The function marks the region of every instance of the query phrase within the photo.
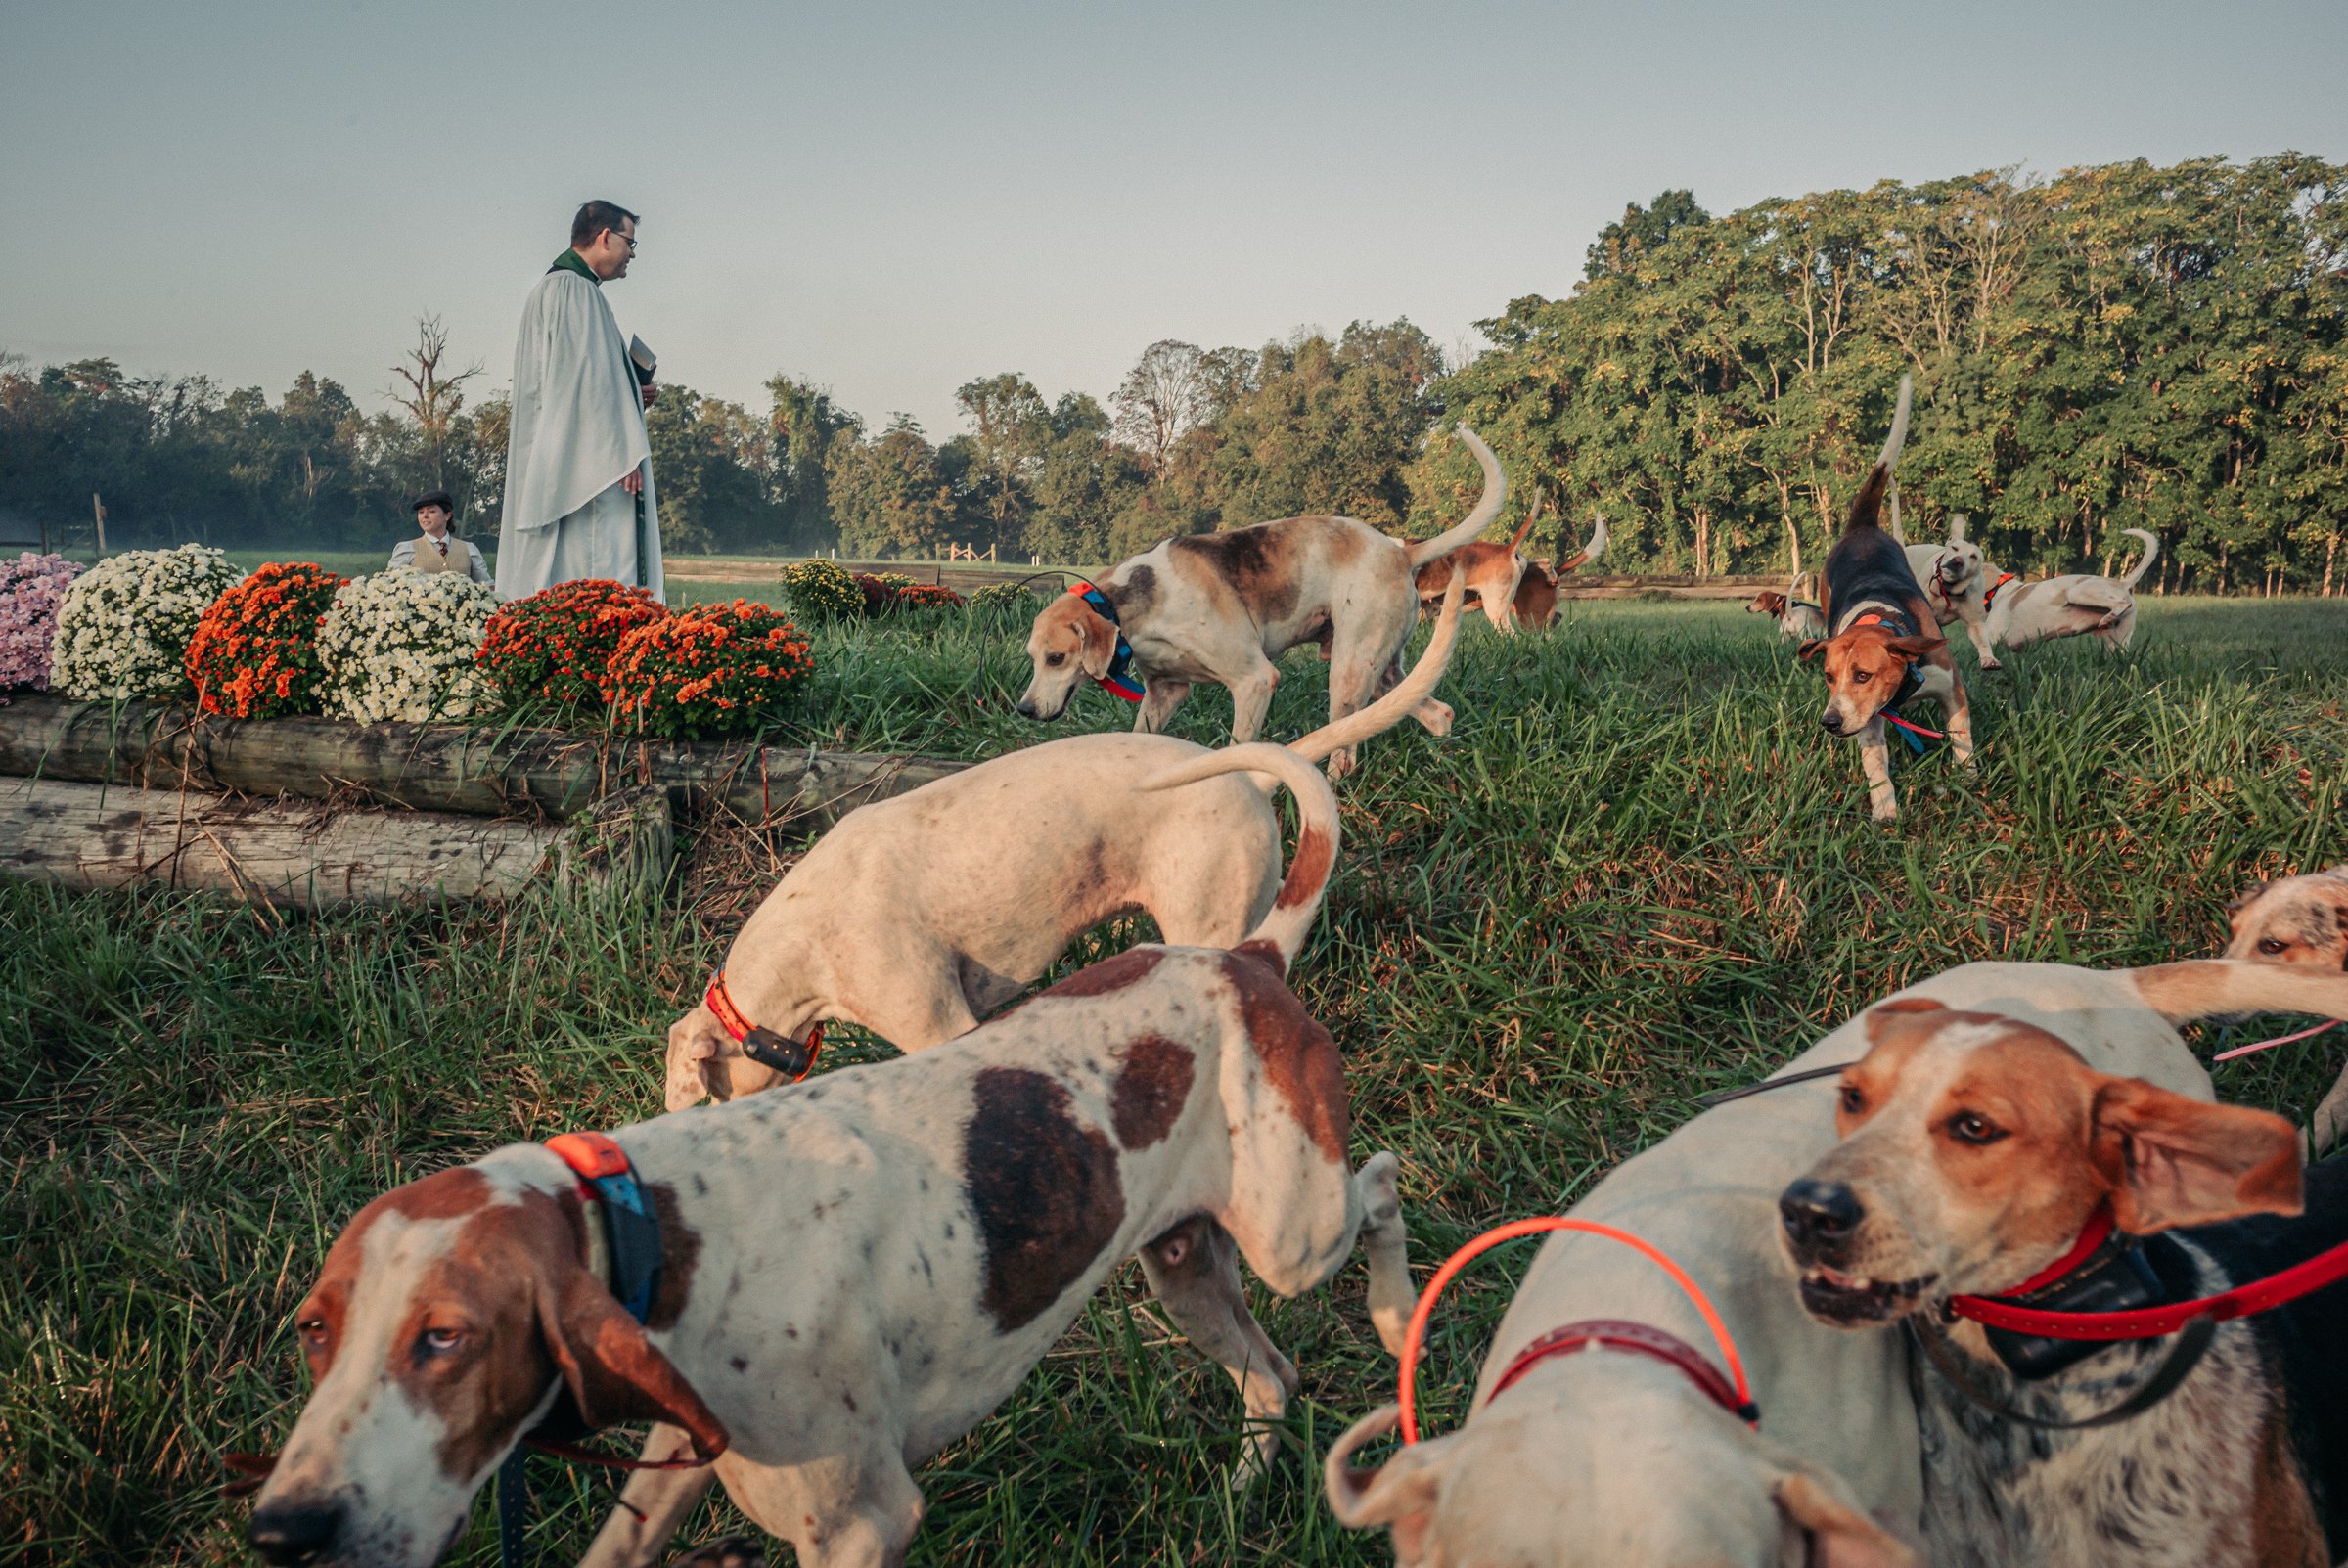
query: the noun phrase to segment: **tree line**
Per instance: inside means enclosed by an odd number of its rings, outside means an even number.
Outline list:
[[[1540,492],[1554,503],[1537,544],[1607,516],[1618,568],[1701,574],[1786,571],[1823,558],[1843,501],[1880,442],[1898,376],[1916,376],[1919,407],[1899,488],[1909,537],[1935,537],[1962,512],[1994,560],[2012,570],[2107,569],[2133,547],[2116,530],[2144,526],[2164,540],[2160,585],[2219,592],[2348,589],[2339,548],[2348,497],[2348,231],[2341,166],[2288,155],[2085,167],[2046,181],[2009,170],[1766,202],[1715,218],[1683,190],[1629,208],[1589,246],[1581,280],[1566,297],[1524,296],[1479,326],[1491,347],[1456,366],[1408,320],[1299,334],[1256,349],[1153,342],[1105,403],[1081,390],[1051,397],[1016,372],[971,380],[956,392],[963,430],[937,441],[905,414],[870,423],[807,381],[777,375],[763,410],[669,384],[648,419],[671,551],[936,556],[952,545],[1081,565],[1114,560],[1161,538],[1311,512],[1341,512],[1396,533],[1430,533],[1472,504],[1478,476],[1448,426],[1464,418],[1495,445],[1513,477],[1511,524]],[[366,413],[340,384],[304,373],[279,401],[199,378],[136,379],[105,359],[39,368],[0,359],[0,512],[86,524],[93,490],[106,496],[111,543],[199,537],[221,543],[359,547],[400,536],[417,489],[452,489],[474,535],[492,532],[502,495],[507,411],[502,397],[467,399],[477,367],[452,368],[439,324],[428,319],[394,372],[389,409]]]

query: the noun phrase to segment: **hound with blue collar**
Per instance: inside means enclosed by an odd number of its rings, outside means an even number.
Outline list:
[[[1884,731],[1888,722],[1916,730],[1898,711],[1908,701],[1920,695],[1940,705],[1958,763],[1972,766],[1974,749],[1967,699],[1931,608],[1909,566],[1903,548],[1878,522],[1880,507],[1905,437],[1913,383],[1902,378],[1892,431],[1853,505],[1844,530],[1824,565],[1825,609],[1831,636],[1802,645],[1800,658],[1822,655],[1829,695],[1821,723],[1829,734],[1859,739],[1874,820],[1885,824],[1897,819],[1897,797],[1890,779]]]

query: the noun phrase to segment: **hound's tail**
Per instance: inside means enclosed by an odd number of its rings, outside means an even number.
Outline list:
[[[1879,515],[1884,497],[1904,444],[1910,416],[1913,385],[1911,377],[1904,375],[1899,384],[1892,427],[1877,462],[1870,471],[1846,518],[1845,533],[1857,528],[1880,526]]]
[[[2120,579],[2121,586],[2133,594],[2137,585],[2154,563],[2159,554],[2159,542],[2156,536],[2145,530],[2135,528],[2123,528],[2122,532],[2133,536],[2145,543],[2145,549],[2144,557],[2126,576]]]
[[[2210,1017],[2270,1012],[2310,1014],[2329,1018],[2348,1018],[2348,974],[2310,966],[2209,958],[2136,969],[2130,973],[2146,1004],[2173,1023]]]
[[[1604,517],[1601,514],[1597,518],[1591,535],[1581,552],[1569,560],[1559,561],[1555,569],[1558,574],[1597,562],[1603,555],[1609,541]]]
[[[1298,804],[1299,829],[1296,851],[1271,910],[1243,945],[1262,944],[1258,950],[1276,955],[1285,975],[1317,917],[1340,839],[1339,815],[1333,791],[1316,764],[1332,752],[1377,735],[1399,722],[1430,694],[1445,669],[1458,633],[1465,578],[1455,565],[1428,646],[1416,665],[1390,692],[1367,708],[1316,730],[1288,745],[1257,741],[1214,751],[1142,783],[1144,791],[1173,788],[1239,770],[1266,774],[1287,785]]]
[[[1499,514],[1507,497],[1507,479],[1490,448],[1463,424],[1457,426],[1458,432],[1476,458],[1484,474],[1484,491],[1475,508],[1462,523],[1434,538],[1408,546],[1410,565],[1414,568],[1449,554],[1474,541]]]
[[[1523,521],[1509,543],[1512,553],[1519,551],[1539,515],[1543,502],[1542,494],[1537,489]]]

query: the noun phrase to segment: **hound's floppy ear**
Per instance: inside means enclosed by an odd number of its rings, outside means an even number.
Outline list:
[[[571,1261],[539,1288],[537,1306],[540,1330],[588,1429],[636,1420],[657,1420],[680,1427],[690,1434],[699,1456],[711,1459],[729,1447],[730,1433],[672,1363],[649,1341],[643,1328],[586,1269]]]
[[[1967,515],[1963,513],[1953,513],[1950,520],[1949,543],[1963,543],[1965,539],[1969,520]]]
[[[2244,1107],[2205,1103],[2132,1078],[2104,1077],[2096,1091],[2091,1117],[2091,1159],[2107,1186],[2115,1223],[2126,1233],[2145,1235],[2175,1227],[2210,1224],[2259,1213],[2294,1215],[2304,1208],[2304,1186],[2296,1128],[2281,1117]]]
[[[1892,651],[1912,661],[1919,661],[1935,651],[1947,648],[1945,639],[1926,636],[1893,638],[1885,646]]]
[[[1815,639],[1802,643],[1797,651],[1797,658],[1807,660],[1823,652],[1830,640],[1823,639]]]
[[[1325,1459],[1325,1489],[1332,1511],[1340,1524],[1356,1530],[1389,1526],[1396,1562],[1407,1565],[1421,1560],[1441,1490],[1448,1438],[1407,1446],[1378,1467],[1355,1468],[1349,1462],[1352,1455],[1399,1426],[1400,1407],[1388,1403],[1359,1420],[1339,1438]]]
[[[1773,1486],[1774,1499],[1787,1522],[1803,1532],[1807,1546],[1805,1560],[1815,1568],[1915,1568],[1919,1560],[1916,1551],[1838,1494],[1842,1488],[1823,1473],[1795,1470],[1785,1474]]]
[[[1080,638],[1080,664],[1085,673],[1095,679],[1106,678],[1114,660],[1118,634],[1115,626],[1089,607],[1080,607],[1076,610],[1075,621]]]

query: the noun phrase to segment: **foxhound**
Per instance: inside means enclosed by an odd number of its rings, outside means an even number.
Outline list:
[[[1094,965],[967,1037],[916,1056],[845,1069],[745,1101],[668,1114],[602,1139],[595,1169],[627,1177],[654,1222],[655,1274],[619,1278],[620,1235],[576,1158],[544,1144],[516,1145],[397,1188],[367,1205],[337,1239],[295,1321],[315,1387],[257,1499],[248,1537],[269,1563],[421,1568],[437,1560],[465,1522],[472,1498],[523,1436],[651,1419],[645,1459],[682,1466],[636,1470],[583,1562],[587,1568],[644,1568],[713,1483],[810,1568],[877,1568],[900,1562],[924,1509],[912,1469],[974,1426],[1016,1387],[1118,1265],[1136,1254],[1170,1320],[1234,1377],[1256,1423],[1238,1479],[1260,1471],[1297,1378],[1247,1310],[1237,1258],[1283,1297],[1318,1287],[1366,1241],[1372,1322],[1394,1344],[1412,1300],[1392,1153],[1350,1167],[1347,1085],[1335,1045],[1283,983],[1318,910],[1338,843],[1327,782],[1301,768],[1313,823],[1266,919],[1236,950],[1143,946]],[[1263,744],[1195,760],[1161,781],[1169,787],[1240,765],[1284,773],[1293,754]]]
[[[1781,1232],[1807,1309],[1824,1323],[1861,1330],[1905,1323],[1933,1366],[1921,1378],[1926,1539],[1937,1568],[2321,1568],[2348,1557],[2348,1414],[2338,1362],[2348,1284],[2216,1326],[2198,1304],[2348,1241],[2348,1166],[2327,1171],[2305,1192],[2295,1131],[2283,1117],[2193,1098],[2134,1076],[2097,1069],[2058,1034],[1997,1010],[1962,1009],[1921,998],[1883,1004],[1866,1015],[1866,1053],[1838,1077],[1835,1146],[1784,1193]],[[2307,999],[2331,1009],[2348,1001],[2348,977],[2301,975]]]
[[[2245,891],[2231,905],[2232,937],[2225,956],[2250,961],[2310,966],[2333,972],[2348,971],[2348,863],[2320,872],[2269,880]],[[2309,1137],[2312,1153],[2322,1155],[2348,1130],[2348,1068],[2344,1070],[2310,1117]]]
[[[1196,682],[1213,682],[1230,688],[1234,702],[1233,740],[1245,743],[1257,737],[1280,678],[1275,660],[1293,647],[1319,642],[1330,659],[1330,713],[1332,723],[1354,713],[1401,676],[1399,658],[1418,618],[1412,572],[1475,541],[1506,502],[1507,480],[1489,448],[1463,426],[1459,431],[1482,467],[1486,489],[1465,521],[1433,539],[1409,547],[1359,521],[1339,516],[1301,516],[1217,533],[1171,538],[1044,607],[1027,640],[1032,678],[1016,705],[1022,716],[1049,721],[1062,715],[1083,681],[1117,682],[1139,678],[1137,732],[1159,733]],[[1414,714],[1434,736],[1448,734],[1453,712],[1430,697]],[[1355,760],[1350,743],[1329,754],[1330,778],[1343,777]]]
[[[1539,1361],[1496,1397],[1494,1387],[1528,1349],[1555,1331],[1595,1321],[1629,1322],[1692,1349],[1712,1341],[1691,1301],[1649,1261],[1602,1238],[1560,1232],[1541,1246],[1496,1333],[1465,1424],[1358,1469],[1352,1458],[1398,1424],[1391,1404],[1357,1422],[1328,1454],[1324,1486],[1336,1518],[1354,1528],[1387,1527],[1401,1568],[1571,1568],[1637,1563],[1643,1568],[1892,1568],[1916,1561],[1908,1544],[1925,1509],[1925,1465],[1908,1344],[1897,1334],[1853,1334],[1815,1319],[1801,1304],[1798,1270],[1777,1238],[1784,1188],[1835,1147],[1832,1071],[1861,1057],[1869,1025],[1862,1013],[1784,1066],[1780,1087],[1709,1110],[1613,1171],[1568,1212],[1624,1228],[1658,1245],[1703,1285],[1741,1352],[1760,1418],[1755,1431],[1679,1366],[1603,1347]],[[2199,961],[2129,972],[2037,963],[1969,963],[1896,995],[2016,1017],[2056,1035],[2099,1070],[2147,1078],[2186,1097],[2209,1098],[2208,1077],[2171,1025],[2180,1020],[2255,1008],[2328,1011],[2348,1005],[2348,981],[2225,961]]]
[[[1966,537],[1967,517],[1958,513],[1952,516],[1950,537],[1944,544],[1907,546],[1906,555],[1940,627],[1963,622],[1985,670],[2002,668],[1995,649],[2017,650],[2048,639],[2092,634],[2108,649],[2125,649],[2132,639],[2136,615],[2134,589],[2159,557],[2158,538],[2137,527],[2119,530],[2142,541],[2146,548],[2138,562],[2121,578],[2079,573],[2028,583],[1990,564],[1980,547]]]
[[[1541,502],[1538,496],[1515,534],[1505,544],[1474,541],[1451,556],[1418,567],[1414,579],[1422,609],[1436,605],[1447,589],[1446,565],[1456,563],[1467,579],[1471,610],[1479,604],[1495,629],[1508,636],[1520,624],[1542,631],[1554,617],[1558,577],[1602,558],[1608,538],[1603,515],[1597,518],[1590,539],[1578,555],[1560,563],[1537,562],[1521,555],[1521,546],[1539,515]],[[1535,584],[1528,595],[1526,584]]]
[[[1905,438],[1912,388],[1910,378],[1902,377],[1892,431],[1853,505],[1843,532],[1825,561],[1823,605],[1831,636],[1802,645],[1801,658],[1821,655],[1829,697],[1821,722],[1829,734],[1859,739],[1874,820],[1885,824],[1897,819],[1897,795],[1890,779],[1885,734],[1887,723],[1907,724],[1897,709],[1919,694],[1941,707],[1958,763],[1972,766],[1974,747],[1966,695],[1929,607],[1899,546],[1877,521],[1881,501]]]
[[[1163,735],[1086,735],[1020,749],[847,815],[790,870],[738,934],[708,994],[668,1031],[665,1077],[668,1109],[750,1094],[805,1069],[822,1019],[860,1023],[909,1053],[962,1035],[1039,977],[1080,933],[1126,912],[1149,912],[1170,944],[1229,948],[1266,915],[1280,880],[1280,821],[1268,794],[1277,781],[1290,784],[1305,833],[1334,834],[1312,763],[1394,725],[1428,699],[1447,665],[1463,611],[1456,578],[1422,657],[1399,685],[1374,704],[1277,749],[1270,769]],[[1168,771],[1195,768],[1185,788],[1162,788]]]
[[[1812,571],[1794,574],[1785,592],[1766,591],[1758,592],[1745,607],[1747,613],[1767,614],[1776,620],[1781,638],[1801,643],[1826,637],[1828,630],[1819,597],[1818,575]]]

